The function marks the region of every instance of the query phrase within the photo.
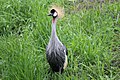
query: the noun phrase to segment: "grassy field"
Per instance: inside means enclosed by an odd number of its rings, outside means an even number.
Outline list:
[[[106,1],[102,3],[96,2],[88,2],[90,1],[82,2],[77,1],[75,2],[64,0],[12,0],[0,0],[0,80],[119,80],[120,78],[120,1],[116,2],[116,1],[111,3]],[[63,74],[53,73],[52,72],[48,73],[49,66],[46,59],[45,49],[50,37],[51,29],[51,17],[47,16],[49,7],[53,2],[62,6],[64,6],[65,10],[65,14],[64,18],[58,20],[57,27],[57,33],[60,39],[68,49],[69,54],[68,59],[68,66]]]

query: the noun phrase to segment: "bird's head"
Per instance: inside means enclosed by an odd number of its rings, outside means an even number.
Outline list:
[[[58,14],[56,10],[55,9],[51,9],[50,14],[49,12],[48,16],[52,16],[54,18],[58,17]]]
[[[52,16],[54,18],[58,18],[56,17],[61,18],[64,16],[64,11],[63,7],[61,7],[57,5],[51,5],[51,8],[49,10],[50,14],[49,12],[48,16]]]

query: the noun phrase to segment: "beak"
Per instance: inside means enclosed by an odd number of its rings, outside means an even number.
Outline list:
[[[52,16],[52,13],[51,13],[49,14],[48,15],[48,16]]]

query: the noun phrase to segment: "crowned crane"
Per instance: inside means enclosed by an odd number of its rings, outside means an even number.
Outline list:
[[[50,14],[48,14],[48,16],[52,16],[52,28],[51,37],[47,46],[46,50],[46,54],[47,60],[53,72],[57,72],[62,73],[66,67],[67,65],[67,57],[68,53],[66,47],[62,44],[57,35],[56,30],[56,23],[59,16],[59,14],[57,10],[53,8],[53,9],[50,10]]]

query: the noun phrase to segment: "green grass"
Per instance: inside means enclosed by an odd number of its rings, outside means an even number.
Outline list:
[[[89,4],[94,4],[92,8],[86,9],[86,5],[88,5],[88,3],[78,3],[70,2],[66,0],[55,0],[57,1],[52,0],[46,1],[48,0],[0,0],[0,79],[5,80],[120,80],[119,74],[120,68],[120,31],[120,2],[116,2],[112,3],[107,2],[102,4],[102,8],[99,7],[100,3],[91,3]],[[47,16],[48,12],[48,8],[53,1],[57,4],[61,5],[65,7],[65,15],[63,19],[58,20],[57,27],[57,33],[60,39],[68,49],[69,54],[68,55],[68,66],[63,74],[53,73],[52,72],[48,73],[49,66],[46,59],[45,48],[48,43],[51,31],[51,17]]]

